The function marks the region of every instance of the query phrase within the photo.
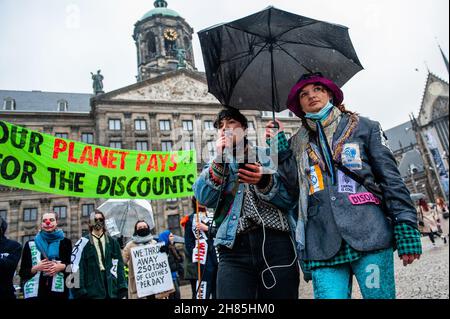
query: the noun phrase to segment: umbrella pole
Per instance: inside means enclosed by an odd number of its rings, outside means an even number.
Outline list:
[[[272,116],[275,130],[276,129],[280,128],[279,127],[278,123],[275,120],[275,91],[274,80],[275,82],[274,75],[274,69],[273,50],[273,44],[270,44],[269,49],[271,57],[271,85],[272,105]]]
[[[200,253],[199,248],[200,232],[198,228],[196,228],[197,251],[197,267],[198,279],[197,284],[198,282],[197,293],[197,299],[200,299],[201,294],[202,296],[201,287],[201,280],[202,280],[201,276],[201,272]],[[196,215],[197,223],[198,225],[200,220],[199,215],[199,205],[197,199],[196,201]]]

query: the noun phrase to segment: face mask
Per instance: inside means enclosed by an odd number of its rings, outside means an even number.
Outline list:
[[[315,120],[322,120],[326,118],[332,109],[334,105],[329,101],[319,112],[315,113],[306,113],[305,117],[308,119]]]
[[[148,228],[141,228],[143,229],[138,229],[136,232],[136,234],[140,237],[145,237],[149,235],[150,235],[150,229]]]
[[[104,228],[104,222],[102,221],[96,221],[94,227],[94,229],[98,231]]]

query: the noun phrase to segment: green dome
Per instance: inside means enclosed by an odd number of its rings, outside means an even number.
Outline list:
[[[142,20],[144,20],[152,16],[159,15],[174,17],[180,17],[180,15],[175,11],[174,10],[163,7],[159,7],[161,8],[155,8],[146,13],[141,19]]]

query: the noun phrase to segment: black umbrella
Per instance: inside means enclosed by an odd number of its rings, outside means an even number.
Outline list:
[[[214,26],[199,32],[209,90],[224,106],[229,106],[239,109],[248,109],[278,112],[284,110],[289,91],[303,73],[320,71],[325,76],[331,79],[340,87],[362,68],[350,39],[347,27],[320,21],[286,12],[269,6],[267,9],[244,18],[231,22]]]

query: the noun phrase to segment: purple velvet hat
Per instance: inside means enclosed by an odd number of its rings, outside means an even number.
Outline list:
[[[336,106],[340,106],[344,99],[344,96],[342,91],[334,82],[318,73],[311,74],[306,74],[302,76],[298,82],[294,85],[289,94],[287,102],[288,109],[293,112],[296,116],[300,117],[304,114],[299,103],[298,94],[302,88],[309,84],[317,83],[321,84],[332,92],[333,98],[333,104]]]

